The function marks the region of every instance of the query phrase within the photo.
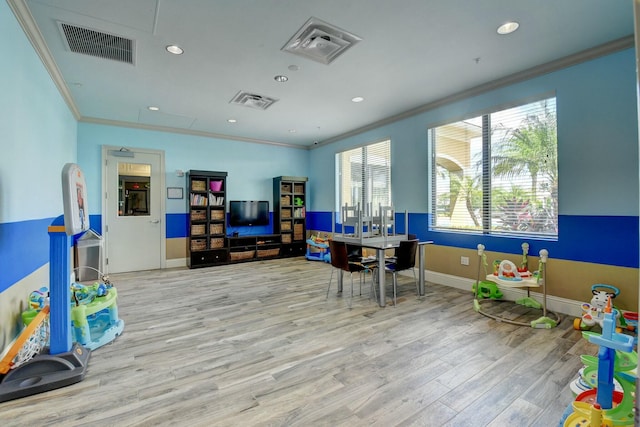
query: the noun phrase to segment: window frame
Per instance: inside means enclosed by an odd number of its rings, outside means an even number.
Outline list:
[[[550,91],[545,93],[494,106],[458,119],[449,120],[427,127],[427,141],[430,158],[429,165],[431,169],[429,190],[432,195],[428,198],[430,205],[431,219],[428,227],[430,231],[469,234],[478,234],[496,237],[515,237],[557,241],[559,234],[559,213],[557,208],[559,204],[559,195],[557,191],[558,180],[558,99],[555,91]],[[490,120],[493,115],[513,109],[547,101],[553,98],[553,120],[555,145],[554,150],[555,162],[555,181],[550,182],[555,186],[555,200],[551,199],[555,204],[555,211],[552,217],[555,224],[555,233],[551,232],[504,230],[497,229],[493,223],[492,195],[505,187],[492,185],[493,174],[491,153],[492,145],[498,145],[492,139],[492,130]],[[436,141],[434,134],[438,128],[445,126],[473,120],[482,120],[481,134],[482,156],[480,182],[480,187],[482,191],[481,218],[480,228],[466,228],[441,225],[437,225],[439,208],[438,177],[438,169],[442,167],[437,161],[443,155],[436,150]]]
[[[379,144],[387,144],[387,150],[388,157],[385,159],[387,163],[385,171],[388,177],[386,184],[388,199],[388,205],[392,205],[392,155],[391,138],[387,137],[371,142],[351,147],[340,151],[336,151],[334,159],[335,165],[335,187],[334,208],[337,213],[336,222],[340,224],[342,220],[340,213],[345,204],[345,200],[343,200],[343,173],[342,156],[347,153],[357,150],[361,150],[361,156],[362,162],[361,175],[359,183],[360,193],[358,202],[362,210],[369,204],[374,198],[374,189],[372,188],[375,177],[366,170],[377,165],[369,162],[369,155],[373,155],[377,152],[369,153],[367,149]],[[349,184],[349,189],[353,192],[354,186]],[[374,210],[377,206],[373,206]]]

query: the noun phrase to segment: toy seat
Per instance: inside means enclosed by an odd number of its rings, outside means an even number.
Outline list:
[[[90,350],[94,350],[112,341],[123,332],[124,325],[124,320],[118,319],[117,298],[117,292],[115,287],[110,287],[106,295],[96,297],[90,302],[86,304],[79,304],[71,308],[72,329],[75,341],[81,344]]]

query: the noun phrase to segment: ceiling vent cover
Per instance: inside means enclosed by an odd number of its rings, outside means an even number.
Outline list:
[[[357,36],[332,25],[315,17],[311,17],[283,47],[281,50],[288,52],[325,64],[329,64],[339,56],[362,39]]]
[[[242,105],[248,107],[256,109],[265,110],[278,100],[276,99],[256,94],[249,93],[244,91],[239,91],[233,98],[230,102],[232,104]]]
[[[133,64],[133,41],[119,36],[81,27],[75,26],[60,22],[59,26],[70,51],[110,60]]]

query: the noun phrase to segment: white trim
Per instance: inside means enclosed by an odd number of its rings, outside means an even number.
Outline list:
[[[309,148],[311,149],[342,140],[416,115],[462,100],[537,77],[610,54],[633,47],[635,42],[633,36],[627,36],[577,53],[557,60],[542,64],[515,74],[474,87],[407,111],[324,140]]]
[[[472,300],[473,300],[472,286],[476,279],[465,278],[427,270],[425,272],[425,281],[467,291],[469,292],[469,309],[473,310]],[[555,313],[560,313],[564,315],[575,317],[582,317],[582,312],[581,306],[585,301],[576,301],[559,297],[547,295],[547,309]],[[511,301],[527,296],[525,289],[509,288],[500,288],[504,295],[504,299]],[[542,301],[542,294],[538,292],[531,292],[531,294],[538,302]],[[591,299],[587,295],[585,298]]]
[[[187,258],[178,258],[174,259],[166,260],[166,263],[165,268],[176,268],[187,267]]]
[[[83,122],[107,124],[167,132],[190,134],[201,136],[268,144],[310,150],[334,142],[407,118],[452,102],[513,84],[625,49],[634,47],[634,40],[633,36],[624,37],[569,56],[534,67],[499,80],[493,81],[416,108],[321,141],[315,145],[306,146],[298,144],[290,144],[224,135],[186,129],[182,129],[160,126],[144,125],[128,122],[122,122],[82,116],[79,111],[62,75],[47,46],[27,5],[27,0],[7,0],[7,2],[44,65],[76,119]]]
[[[166,255],[166,200],[165,196],[166,192],[165,173],[165,154],[164,150],[144,149],[131,147],[113,146],[103,145],[101,156],[102,179],[101,192],[101,202],[102,206],[101,213],[101,224],[104,236],[106,228],[106,210],[107,204],[105,197],[107,190],[107,169],[106,162],[108,158],[110,150],[118,150],[125,148],[134,153],[157,154],[160,158],[159,184],[160,186],[160,211],[161,225],[160,229],[161,235],[160,252],[160,268],[165,269],[167,264]],[[104,270],[108,272],[108,266],[105,261],[107,254],[105,241],[105,250],[102,251],[102,263]]]

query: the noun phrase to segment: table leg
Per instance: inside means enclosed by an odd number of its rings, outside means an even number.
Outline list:
[[[379,298],[379,306],[384,308],[386,304],[385,283],[385,250],[381,248],[377,249],[378,269]]]
[[[342,293],[343,289],[343,270],[339,269],[338,272],[338,276],[337,281],[338,285],[338,293]]]
[[[419,257],[418,261],[419,271],[418,279],[419,288],[419,295],[424,297],[425,293],[425,268],[424,249],[424,245],[418,245]]]

